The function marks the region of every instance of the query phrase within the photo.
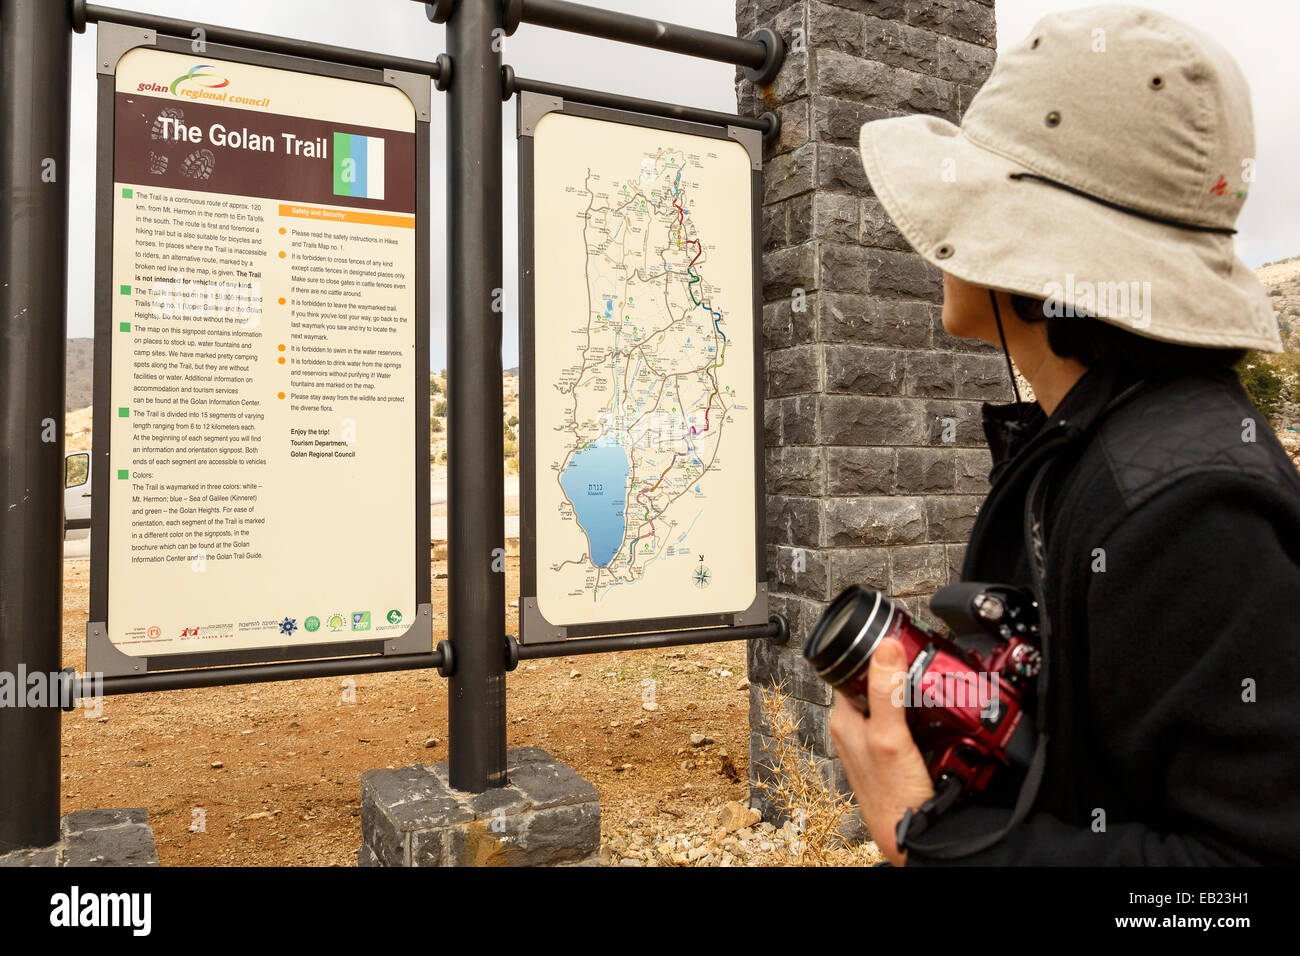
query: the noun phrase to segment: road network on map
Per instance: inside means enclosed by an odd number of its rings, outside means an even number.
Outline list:
[[[682,587],[707,588],[711,579],[706,555],[691,548],[690,533],[724,464],[720,450],[731,410],[739,401],[729,381],[727,317],[714,301],[719,290],[708,282],[709,246],[697,233],[691,216],[692,173],[699,168],[700,158],[681,149],[664,149],[644,155],[639,175],[616,181],[588,169],[582,186],[573,190],[586,204],[576,222],[584,236],[587,316],[571,330],[574,360],[555,384],[564,399],[566,452],[552,472],[563,494],[558,506],[571,512],[589,544],[585,554],[571,556],[552,570],[581,567],[586,590],[596,602],[612,588],[636,583],[652,563],[668,559],[680,562]]]

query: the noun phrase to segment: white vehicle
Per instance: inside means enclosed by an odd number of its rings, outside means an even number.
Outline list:
[[[90,453],[85,451],[66,453],[65,458],[65,540],[77,540],[86,539],[90,537],[89,520],[91,516],[91,490]],[[66,528],[66,523],[79,522],[85,521],[84,527]]]

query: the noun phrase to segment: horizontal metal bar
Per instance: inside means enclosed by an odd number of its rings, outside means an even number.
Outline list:
[[[565,100],[614,109],[620,109],[704,124],[752,129],[767,134],[772,122],[767,113],[762,117],[752,117],[632,97],[618,94],[561,85],[533,79],[514,77],[513,90],[560,97]]]
[[[85,675],[75,678],[74,697],[83,698],[102,692],[105,696],[141,692],[165,691],[268,682],[354,675],[441,667],[444,660],[442,650],[436,650],[428,654],[368,657],[211,668],[95,679]]]
[[[91,528],[91,518],[73,518],[64,520],[65,530],[83,530]]]
[[[701,644],[743,640],[783,638],[788,632],[788,623],[779,615],[773,615],[766,624],[628,635],[527,644],[518,644],[517,651],[519,660],[526,660]]]
[[[744,66],[756,70],[768,63],[769,53],[764,43],[618,12],[610,11],[562,0],[517,0],[521,22]]]
[[[439,63],[317,43],[313,42],[164,17],[153,14],[118,9],[76,0],[74,4],[74,22],[96,23],[102,21],[116,22],[127,26],[154,30],[158,33],[192,40],[194,28],[202,28],[206,42],[248,48],[273,53],[323,60],[366,68],[387,69],[427,75],[436,80],[441,77],[442,69]]]

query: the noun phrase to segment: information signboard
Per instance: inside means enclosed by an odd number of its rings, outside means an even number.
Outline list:
[[[188,667],[431,651],[429,584],[427,225],[428,78],[213,46],[196,55],[188,42],[158,37],[124,51],[104,48],[117,35],[101,23],[100,130],[91,623],[88,627],[87,669],[111,675]]]
[[[523,396],[523,583],[521,634],[523,642],[767,621],[761,538],[763,517],[761,349],[758,320],[756,213],[761,178],[759,133],[610,110],[525,92],[520,98]]]

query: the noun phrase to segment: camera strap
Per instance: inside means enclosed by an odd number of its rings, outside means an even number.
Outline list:
[[[1049,478],[1058,456],[1050,456],[1036,473],[1027,492],[1024,519],[1025,542],[1034,595],[1038,602],[1039,636],[1042,663],[1036,682],[1037,701],[1035,749],[1021,784],[1013,810],[1005,823],[992,831],[979,836],[926,845],[915,840],[955,802],[960,786],[938,786],[935,795],[918,808],[908,809],[900,820],[896,832],[896,842],[900,849],[915,848],[931,859],[942,860],[958,859],[984,850],[996,844],[1025,819],[1037,796],[1044,775],[1049,736],[1046,724],[1047,711],[1046,700],[1049,664],[1050,620],[1045,602],[1045,550],[1044,517]]]

